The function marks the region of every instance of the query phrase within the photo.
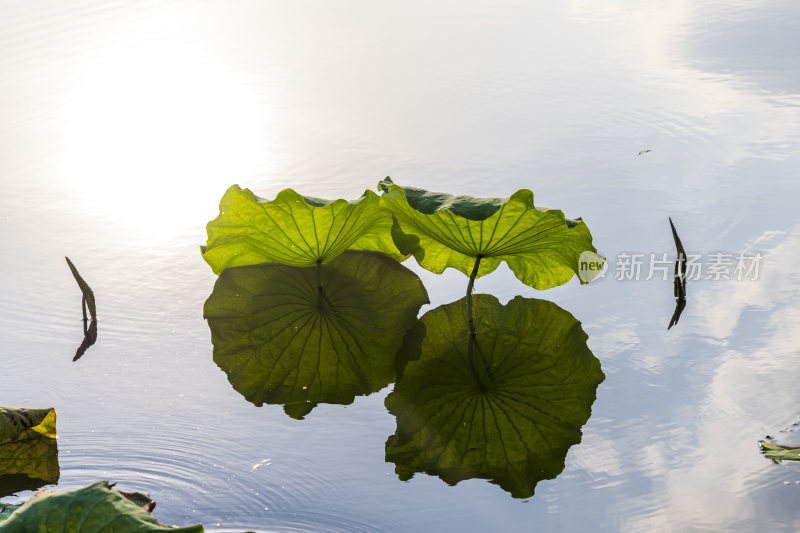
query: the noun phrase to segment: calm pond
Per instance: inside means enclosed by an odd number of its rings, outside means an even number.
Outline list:
[[[794,1],[656,2],[334,2],[301,0],[292,2],[135,2],[0,2],[0,407],[56,407],[61,489],[74,489],[104,478],[124,489],[148,492],[159,503],[153,515],[166,524],[203,523],[207,531],[799,531],[800,463],[772,463],[758,445],[768,434],[776,444],[798,446],[800,337],[800,220],[796,214],[800,191],[800,8]],[[610,267],[603,279],[539,292],[519,282],[506,265],[475,283],[475,293],[493,295],[504,305],[517,296],[549,300],[579,320],[604,374],[579,442],[568,449],[561,474],[538,482],[533,497],[480,478],[449,485],[436,475],[402,473],[387,456],[387,440],[398,428],[384,401],[395,387],[389,379],[347,405],[321,403],[305,415],[268,401],[258,408],[233,387],[215,359],[203,307],[218,280],[199,252],[225,189],[235,183],[269,199],[287,187],[313,197],[354,199],[389,174],[396,183],[456,194],[506,197],[523,188],[533,190],[536,203],[585,220]],[[419,316],[464,297],[467,277],[451,269],[438,276],[420,268],[412,257],[403,264],[419,276],[430,300]],[[69,256],[95,292],[99,317],[97,341],[77,362],[71,361],[82,339],[81,294],[63,258]],[[689,273],[686,307],[678,324],[667,330],[675,305],[671,271],[676,252],[668,216],[701,270]],[[2,500],[19,503],[32,493],[20,491]],[[738,272],[739,257],[758,269]]]

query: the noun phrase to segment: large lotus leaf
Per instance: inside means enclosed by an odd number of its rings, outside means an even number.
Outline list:
[[[270,264],[225,269],[203,309],[212,333],[214,360],[227,375],[234,388],[253,404],[284,404],[286,413],[295,418],[302,418],[318,403],[350,404],[355,396],[375,392],[395,380],[395,358],[408,330],[414,326],[419,308],[428,301],[427,294],[418,277],[411,271],[384,255],[366,252],[346,252],[325,265],[307,268]]]
[[[59,471],[55,424],[56,416],[54,409],[20,409],[0,407],[0,496],[22,490],[28,490],[45,484],[58,482]]]
[[[555,478],[563,469],[568,448],[581,441],[581,428],[590,416],[598,385],[604,378],[600,365],[587,346],[587,336],[571,314],[548,301],[516,297],[504,307],[491,295],[473,295],[476,339],[472,349],[474,366],[470,363],[469,330],[464,299],[432,310],[421,317],[427,331],[419,360],[407,364],[404,374],[386,400],[387,409],[397,418],[397,431],[386,442],[386,460],[395,463],[398,476],[405,481],[419,471],[436,475],[451,485],[472,477],[489,479],[517,498],[531,497],[539,480]]]
[[[588,227],[579,219],[567,219],[561,211],[534,207],[532,191],[525,189],[519,190],[509,198],[474,198],[467,196],[455,196],[408,187],[400,187],[387,178],[378,184],[385,194],[381,195],[381,204],[391,211],[397,221],[392,232],[398,247],[402,252],[412,254],[423,268],[439,274],[450,266],[470,276],[477,257],[481,258],[477,277],[492,273],[503,260],[522,282],[537,289],[547,289],[567,283],[579,270],[579,258],[582,252],[596,253]],[[589,282],[595,275],[585,273],[582,282]]]
[[[766,457],[772,460],[776,463],[780,463],[785,460],[792,461],[800,461],[800,447],[787,447],[774,444],[764,441],[760,441],[760,444],[762,452]]]
[[[202,255],[217,275],[228,267],[267,263],[279,263],[291,266],[311,266],[318,262],[327,263],[346,250],[360,250],[381,252],[400,261],[407,257],[398,251],[391,236],[392,216],[381,208],[378,195],[368,190],[360,199],[350,202],[343,200],[330,201],[304,197],[289,188],[281,192],[271,201],[259,198],[250,191],[234,185],[227,190],[220,203],[220,215],[207,225],[208,240]]]
[[[203,533],[203,528],[200,524],[179,528],[174,528],[161,524],[146,511],[127,496],[111,488],[107,482],[100,481],[83,488],[67,492],[55,491],[40,491],[21,506],[0,510],[0,533],[144,533],[159,532],[182,533]]]

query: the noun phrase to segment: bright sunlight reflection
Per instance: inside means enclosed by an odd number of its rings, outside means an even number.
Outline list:
[[[252,112],[254,95],[248,94],[245,83],[234,83],[236,72],[222,72],[224,60],[209,58],[201,43],[165,42],[152,37],[135,42],[126,42],[80,58],[72,81],[75,91],[64,105],[63,136],[57,143],[64,148],[58,161],[58,173],[68,190],[74,193],[81,208],[151,234],[158,228],[200,227],[216,214],[218,201],[227,187],[265,168],[264,136]]]

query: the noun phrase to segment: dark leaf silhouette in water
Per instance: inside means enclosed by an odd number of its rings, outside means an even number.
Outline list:
[[[686,305],[686,291],[687,279],[686,281],[687,257],[684,249],[670,216],[669,220],[677,251],[677,256],[674,268],[674,278],[673,282],[674,288],[674,295],[676,299],[676,306],[667,329],[676,325]]]
[[[472,478],[489,479],[518,499],[531,497],[539,480],[555,478],[563,469],[568,448],[581,441],[581,428],[590,417],[597,386],[605,379],[598,362],[586,344],[587,336],[572,315],[551,302],[517,297],[504,306],[492,295],[479,294],[472,296],[476,337],[471,364],[468,352],[470,333],[465,298],[429,311],[421,319],[426,329],[419,360],[408,363],[403,375],[385,401],[387,408],[397,419],[397,431],[386,441],[386,461],[395,463],[397,475],[404,481],[418,472],[436,475],[449,484]]]
[[[60,476],[56,438],[56,417],[55,410],[51,408],[42,409],[12,408],[0,407],[0,496],[24,490],[31,490],[47,484],[56,483]]]
[[[87,328],[84,322],[84,338],[81,344],[78,348],[72,361],[77,361],[84,354],[86,350],[96,342],[97,336],[97,320],[93,319]]]
[[[269,264],[228,268],[223,271],[204,307],[204,315],[211,329],[215,362],[227,375],[232,386],[254,405],[283,404],[285,412],[293,418],[303,418],[319,403],[350,404],[356,396],[376,392],[395,380],[397,362],[413,358],[414,339],[405,337],[409,330],[416,331],[418,309],[428,301],[427,293],[416,274],[390,258],[378,253],[348,251],[328,263],[314,267],[293,267],[277,264]]]
[[[73,361],[80,359],[89,347],[95,343],[97,338],[97,321],[96,304],[94,294],[92,290],[79,273],[77,269],[68,257],[64,257],[82,293],[82,303],[83,325],[84,338],[75,355]],[[87,310],[87,306],[92,322],[88,325]]]
[[[672,327],[677,324],[680,317],[686,306],[686,301],[685,297],[680,297],[676,299],[676,306],[668,326],[668,331]]]
[[[148,495],[140,493],[126,493],[116,490],[106,481],[99,481],[86,487],[69,491],[40,491],[22,505],[0,507],[0,532],[5,533],[28,533],[36,531],[46,531],[50,533],[203,533],[203,527],[199,524],[185,527],[175,528],[161,524],[149,512],[155,505]]]

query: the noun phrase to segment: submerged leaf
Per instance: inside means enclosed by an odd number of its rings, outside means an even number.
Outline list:
[[[203,309],[212,333],[214,360],[227,375],[234,388],[253,404],[284,404],[286,413],[295,418],[302,418],[318,403],[350,404],[355,396],[375,392],[395,380],[395,358],[408,330],[414,326],[419,308],[428,301],[427,294],[418,277],[411,271],[384,255],[366,252],[346,252],[329,263],[318,267],[302,268],[271,264],[226,269],[219,278]]]
[[[59,471],[55,424],[56,418],[54,409],[17,409],[0,407],[0,495],[7,494],[22,490],[29,490],[43,485],[57,482],[60,475]]]
[[[421,318],[427,330],[420,359],[407,365],[403,376],[385,402],[388,409],[397,419],[397,431],[386,442],[386,460],[395,463],[397,476],[406,481],[418,471],[436,475],[451,485],[472,477],[489,479],[517,498],[531,497],[539,480],[555,478],[563,469],[568,448],[581,441],[581,428],[589,418],[597,387],[604,378],[600,365],[587,346],[587,336],[572,315],[551,302],[517,297],[503,307],[493,296],[480,294],[473,297],[476,334],[473,372],[468,353],[469,328],[464,299],[432,310]]]
[[[534,207],[532,191],[524,189],[516,192],[509,198],[476,198],[429,192],[421,189],[397,186],[387,177],[379,184],[385,194],[381,196],[381,204],[391,211],[396,220],[392,234],[399,249],[405,253],[411,253],[422,267],[439,274],[450,266],[470,276],[477,257],[481,258],[477,277],[492,273],[503,260],[522,282],[537,289],[548,289],[568,282],[579,270],[579,257],[584,251],[596,252],[588,227],[579,219],[566,219],[561,211]]]
[[[357,201],[349,202],[342,200],[330,201],[304,197],[289,188],[281,192],[271,201],[257,197],[250,191],[234,185],[227,190],[220,203],[220,215],[207,225],[208,241],[202,255],[217,275],[228,267],[268,263],[278,263],[291,266],[312,266],[318,262],[327,263],[346,250],[359,250],[380,252],[398,260],[407,258],[396,249],[391,237],[392,216],[381,208],[378,196],[369,190]]]
[[[182,533],[203,533],[202,525],[174,528],[161,524],[146,511],[122,493],[111,488],[106,481],[100,481],[83,488],[67,492],[55,491],[40,491],[23,505],[0,513],[0,533],[28,533],[34,531],[53,533],[146,533],[159,532]]]

